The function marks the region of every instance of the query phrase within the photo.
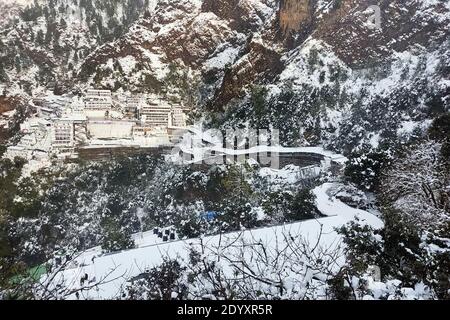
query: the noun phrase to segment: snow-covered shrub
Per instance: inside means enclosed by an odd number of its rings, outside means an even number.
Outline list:
[[[448,186],[450,183],[450,177],[448,169],[441,157],[441,152],[442,144],[431,141],[426,141],[408,148],[402,155],[393,160],[391,168],[384,173],[381,182],[381,187],[382,199],[390,205],[399,210],[413,222],[422,228],[426,229],[447,221],[450,219],[450,211]]]
[[[134,248],[134,242],[131,237],[131,233],[127,229],[125,223],[121,223],[114,217],[107,217],[101,222],[102,228],[102,238],[101,243],[102,249],[106,252],[112,252],[130,249]]]
[[[340,230],[347,246],[347,266],[336,283],[343,285],[342,278],[352,290],[337,286],[337,294],[351,293],[353,298],[398,299],[413,299],[438,298],[445,299],[449,298],[450,282],[449,271],[450,249],[449,233],[450,220],[448,187],[450,180],[448,163],[442,156],[442,144],[436,141],[426,140],[411,145],[392,159],[391,165],[382,172],[378,193],[385,225],[383,230],[376,232],[351,224]],[[367,278],[366,271],[370,264],[380,267],[381,279],[374,281]],[[360,283],[365,283],[364,290],[360,289]]]
[[[352,207],[360,209],[368,209],[370,205],[370,201],[365,193],[357,188],[354,184],[339,184],[333,189],[335,190],[330,190],[331,195],[335,197],[346,204]]]
[[[378,186],[382,168],[389,162],[389,156],[387,152],[383,151],[372,151],[366,150],[352,153],[349,157],[349,161],[346,165],[345,174],[349,181],[355,184],[362,189],[368,191],[374,191]]]
[[[122,295],[122,299],[139,300],[173,300],[186,299],[187,295],[187,285],[185,276],[186,268],[181,266],[179,262],[175,259],[171,260],[166,259],[162,264],[144,272],[138,276],[130,280],[126,286]]]

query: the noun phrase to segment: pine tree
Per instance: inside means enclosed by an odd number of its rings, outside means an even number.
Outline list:
[[[53,38],[51,26],[50,24],[47,24],[47,30],[45,35],[45,39],[44,40],[45,44],[50,44],[52,41],[52,36]]]
[[[119,222],[115,219],[110,217],[103,220],[102,225],[103,232],[102,249],[108,252],[113,252],[128,249],[134,248],[134,242],[131,237],[131,235],[124,232],[121,228]]]
[[[60,25],[62,29],[66,29],[67,28],[67,24],[65,20],[63,20],[65,19],[61,17],[60,21]]]
[[[286,221],[298,221],[302,220],[315,218],[320,215],[316,207],[315,199],[315,195],[308,189],[302,189],[297,192],[293,198],[291,203],[290,208],[286,213]]]
[[[39,45],[43,45],[44,43],[44,34],[42,30],[40,30],[42,29],[38,30],[35,40],[35,43]]]
[[[266,128],[270,125],[267,120],[268,113],[267,106],[267,89],[262,86],[253,86],[251,93],[251,104],[253,111],[255,115],[255,119],[258,125],[258,128]]]
[[[15,58],[15,66],[17,73],[20,73],[22,69],[20,56],[17,55]]]
[[[2,63],[0,63],[0,82],[8,82],[9,80],[9,79],[5,71]],[[0,92],[0,96],[1,95],[4,93]]]

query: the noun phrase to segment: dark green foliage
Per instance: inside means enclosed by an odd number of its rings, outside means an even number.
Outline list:
[[[68,26],[69,20],[73,22],[72,14],[78,19],[76,12],[67,4],[63,1],[51,1],[47,2],[35,1],[23,9],[20,14],[23,24],[19,24],[19,19],[15,22],[11,22],[10,26],[18,29],[18,35],[8,38],[9,42],[5,45],[4,49],[0,43],[0,54],[2,62],[0,69],[0,82],[8,82],[7,71],[15,68],[17,72],[26,71],[33,66],[39,66],[39,73],[35,79],[41,86],[60,80],[55,77],[57,72],[62,72],[58,77],[72,78],[78,75],[74,72],[66,72],[66,67],[70,61],[68,53],[74,49],[79,49],[91,51],[96,47],[105,43],[113,41],[128,31],[129,27],[133,24],[148,7],[145,0],[100,0],[96,1],[84,0],[79,2],[80,9],[79,23],[87,28],[75,35],[71,35]],[[26,93],[31,93],[36,83],[20,83]],[[76,45],[87,42],[89,47],[74,47],[74,42]],[[33,44],[28,43],[25,39],[29,39]],[[20,62],[16,61],[16,57],[20,57]],[[89,77],[93,73],[88,73],[85,77]],[[40,25],[42,17],[44,24]],[[63,33],[69,37],[62,37]],[[80,74],[85,76],[85,71]],[[19,78],[14,81],[20,82]]]
[[[219,205],[220,214],[218,217],[218,221],[222,223],[221,228],[222,231],[234,231],[246,228],[246,229],[253,228],[258,226],[256,214],[252,212],[252,206],[242,198],[238,197],[234,197],[225,202]]]
[[[0,199],[0,213],[13,220],[10,226],[14,230],[8,239],[20,253],[16,255],[35,264],[49,258],[45,256],[62,246],[82,250],[97,245],[102,241],[106,250],[118,250],[131,247],[130,235],[140,230],[136,215],[136,208],[131,202],[134,196],[139,196],[136,190],[143,189],[146,184],[146,177],[142,175],[147,173],[150,179],[156,160],[149,158],[139,158],[132,159],[126,158],[117,164],[110,164],[81,166],[76,172],[64,172],[59,179],[54,181],[60,172],[39,172],[39,179],[31,178],[22,179],[18,184],[14,184],[20,174],[22,164],[16,161],[16,165],[5,159],[4,164],[10,174],[0,179],[1,192]],[[33,241],[34,247],[30,251],[21,247],[25,241]],[[25,219],[19,224],[16,220],[20,218]],[[20,197],[20,201],[14,200]]]
[[[41,30],[43,29],[39,29],[36,36],[35,40],[36,44],[41,46],[42,45],[43,45],[45,40],[44,39],[44,32]]]
[[[333,10],[336,10],[340,8],[342,4],[342,0],[334,0],[332,6]]]
[[[124,296],[126,299],[135,300],[170,300],[175,299],[177,300],[186,299],[187,291],[187,287],[185,284],[185,279],[183,278],[186,268],[181,266],[179,262],[175,260],[164,260],[162,264],[156,267],[155,267],[133,279],[127,287]],[[176,292],[176,297],[171,295]]]
[[[31,300],[34,298],[32,288],[36,281],[33,277],[34,274],[30,274],[30,269],[24,264],[16,261],[11,257],[6,257],[2,255],[0,257],[0,290],[2,290],[2,300]]]
[[[206,208],[217,212],[221,215],[216,219],[221,223],[220,227],[222,231],[231,231],[240,230],[242,227],[249,228],[256,226],[256,216],[251,211],[252,207],[251,203],[253,194],[253,190],[244,177],[243,168],[231,166],[227,168],[226,173],[220,170],[212,172],[211,177],[207,184],[207,191]]]
[[[67,28],[67,24],[64,18],[61,18],[60,21],[59,25],[62,29],[66,29]]]
[[[329,279],[327,283],[329,287],[329,294],[331,299],[345,301],[354,299],[354,295],[352,289],[349,284],[348,286],[349,280],[348,270],[344,269],[339,272],[333,278]]]
[[[0,175],[0,216],[5,216],[11,215],[11,211],[15,213],[20,217],[20,211],[17,207],[17,202],[14,201],[15,197],[19,193],[19,188],[16,182],[18,181],[21,174],[21,171],[25,163],[24,159],[17,158],[13,161],[6,159],[2,159],[0,162],[0,171],[5,174]],[[19,205],[20,208],[23,205]]]
[[[267,128],[268,130],[269,124],[266,117],[267,113],[267,88],[260,86],[256,86],[252,88],[251,95],[251,99],[250,97],[252,107],[255,113],[256,118],[260,129]]]
[[[449,300],[450,298],[450,253],[448,252],[450,248],[448,244],[444,244],[438,239],[433,239],[429,242],[437,244],[441,247],[445,247],[447,251],[435,252],[433,256],[429,258],[426,266],[427,276],[428,281],[433,287],[436,292],[437,296],[441,299]]]
[[[390,157],[388,152],[380,150],[371,150],[367,148],[368,151],[360,151],[352,153],[349,157],[349,160],[346,165],[345,174],[349,181],[354,183],[363,190],[373,191],[378,187],[381,171],[383,168],[389,164]]]
[[[0,177],[0,277],[0,288],[4,288],[9,285],[10,278],[21,273],[27,268],[27,264],[30,260],[21,261],[21,249],[18,245],[19,243],[15,235],[20,232],[17,225],[15,224],[18,219],[25,219],[36,216],[40,207],[40,202],[42,198],[37,191],[38,187],[35,180],[29,179],[19,179],[25,161],[17,157],[13,162],[8,159],[0,159],[0,172],[4,173]],[[20,288],[15,288],[21,292],[13,290],[10,294],[24,297],[25,292],[23,292],[24,286]],[[44,189],[46,185],[46,178],[42,177],[40,188]],[[24,241],[32,239],[25,236]]]
[[[429,133],[430,137],[431,138],[435,140],[444,142],[445,141],[450,141],[450,113],[446,113],[436,118],[429,129]]]
[[[276,222],[280,223],[285,221],[285,214],[291,210],[291,205],[293,198],[292,192],[286,191],[280,191],[276,192],[272,192],[267,195],[263,201],[262,207],[268,217],[272,220]]]
[[[344,237],[344,241],[348,249],[346,255],[348,264],[340,277],[363,276],[370,264],[380,267],[383,280],[399,279],[405,287],[412,287],[419,282],[423,282],[434,288],[441,298],[448,296],[446,291],[450,288],[448,278],[448,262],[450,258],[450,254],[444,251],[428,252],[424,247],[420,229],[405,218],[402,213],[390,208],[384,208],[384,214],[385,226],[383,230],[376,231],[367,226],[363,226],[358,223],[352,222],[339,230]],[[437,240],[430,239],[426,242],[441,246]]]
[[[51,24],[48,24],[47,27],[46,34],[45,32],[44,44],[49,45],[52,41],[52,36],[53,38],[52,33],[53,31],[52,26],[55,26]]]
[[[374,231],[370,226],[360,224],[359,221],[353,221],[338,230],[338,231],[344,238],[344,242],[348,248],[347,254],[347,258],[354,271],[357,272],[362,273],[366,271],[369,265],[378,265],[380,261],[378,259],[383,249],[382,244],[377,237],[379,233]]]
[[[442,146],[441,151],[442,158],[445,162],[449,163],[450,161],[450,142],[448,141],[446,142],[444,142]],[[450,166],[448,166],[446,167],[450,167]]]
[[[43,10],[42,8],[36,0],[33,5],[29,6],[28,6],[22,10],[21,10],[20,14],[22,19],[25,21],[36,21],[37,19],[38,18],[43,15]]]
[[[426,282],[425,269],[426,253],[419,248],[420,241],[417,231],[405,221],[394,211],[386,211],[385,216],[386,224],[384,230],[374,230],[370,227],[354,220],[338,230],[343,237],[346,248],[347,264],[329,282],[332,298],[345,300],[357,298],[351,287],[355,279],[360,279],[358,292],[364,292],[364,277],[367,273],[369,266],[376,266],[380,268],[382,278],[381,281],[386,281],[392,279],[399,279],[404,287],[412,287],[421,281]]]
[[[5,83],[9,81],[9,79],[8,75],[7,75],[2,62],[0,62],[0,82],[1,82]],[[3,92],[0,92],[0,96],[3,95]]]
[[[22,68],[21,60],[20,56],[16,56],[15,60],[15,64],[16,72],[19,73],[21,72]]]
[[[148,74],[146,74],[142,77],[144,77],[143,82],[144,90],[147,90],[153,93],[157,93],[158,94],[161,92],[162,88],[162,84],[154,75]]]
[[[308,57],[308,65],[310,70],[314,70],[317,65],[318,65],[319,61],[319,53],[317,49],[314,48],[310,50],[310,53]]]
[[[36,218],[41,208],[41,196],[39,192],[39,188],[46,188],[45,181],[44,179],[41,185],[38,185],[34,179],[28,178],[23,178],[16,184],[17,188],[15,192],[16,194],[20,194],[20,200],[16,201],[11,205],[10,210],[12,216],[17,218],[21,217],[26,218]]]
[[[269,193],[263,201],[262,207],[267,215],[271,219],[278,223],[293,222],[316,218],[320,216],[320,214],[316,207],[315,198],[314,194],[312,193],[310,189],[304,188],[295,192],[287,191],[281,191]]]
[[[420,230],[399,212],[391,208],[385,208],[384,213],[385,227],[382,234],[384,242],[383,260],[379,265],[384,273],[396,276],[405,283],[409,285],[424,280],[425,272],[426,254],[421,248]]]
[[[176,218],[174,222],[174,226],[178,233],[179,237],[184,238],[196,238],[209,233],[213,230],[215,230],[215,222],[209,222],[202,218],[198,211],[190,208],[186,208],[180,207],[177,213]]]
[[[102,240],[101,245],[103,250],[107,252],[112,252],[135,248],[134,247],[134,242],[131,237],[131,233],[126,231],[126,225],[121,225],[120,221],[115,217],[105,217],[101,223],[102,229]]]
[[[450,156],[450,113],[448,112],[443,114],[435,119],[434,120],[429,130],[430,138],[442,143],[442,150],[441,148],[442,159],[447,162],[449,162]]]
[[[163,81],[163,87],[159,90],[164,94],[171,93],[173,94],[167,97],[170,101],[174,103],[178,103],[180,99],[187,105],[191,107],[195,106],[197,102],[199,93],[200,85],[199,81],[196,77],[189,74],[188,70],[181,68],[178,64],[174,63],[169,63],[168,68],[168,72],[165,77]]]
[[[434,94],[432,94],[432,95],[426,103],[426,107],[427,106],[429,110],[428,111],[430,117],[434,117],[439,116],[446,112],[448,112],[448,105],[446,109],[446,105],[445,102],[447,99],[446,95]]]
[[[326,76],[326,72],[324,71],[322,71],[319,76],[319,83],[323,84],[325,82]]]
[[[225,112],[220,114],[216,112],[209,114],[212,127],[226,128],[230,126],[239,127],[243,122],[247,122],[254,128],[267,128],[271,126],[280,130],[280,143],[285,146],[296,146],[303,145],[306,141],[313,145],[322,143],[324,139],[330,139],[336,130],[334,127],[324,128],[322,124],[326,118],[326,109],[338,109],[348,104],[352,99],[343,89],[341,93],[338,77],[334,85],[325,85],[320,88],[316,88],[311,85],[304,84],[294,89],[292,83],[288,82],[282,85],[279,92],[268,96],[268,89],[264,86],[253,86],[248,97],[241,103],[232,102],[227,107]],[[334,147],[335,142],[330,142],[330,147]]]
[[[287,221],[291,222],[298,221],[315,218],[321,216],[316,207],[315,199],[315,195],[308,189],[300,189],[294,196],[290,206],[290,210],[286,213],[285,217]]]
[[[0,145],[0,158],[2,158],[3,154],[6,152],[7,148],[5,145],[1,144]]]

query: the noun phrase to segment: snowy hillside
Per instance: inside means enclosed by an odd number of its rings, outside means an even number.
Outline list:
[[[285,246],[289,243],[288,237],[295,237],[294,243],[306,243],[310,245],[307,249],[311,251],[311,257],[304,256],[303,265],[294,266],[298,270],[286,271],[283,275],[283,282],[286,282],[285,294],[282,298],[300,299],[309,298],[326,298],[324,281],[344,264],[342,241],[334,229],[358,218],[362,224],[367,224],[375,228],[379,228],[383,225],[381,221],[370,213],[360,210],[352,209],[336,199],[331,199],[327,193],[332,184],[326,184],[314,189],[321,212],[328,218],[307,221],[299,223],[227,234],[206,238],[155,244],[155,236],[151,233],[144,234],[142,240],[139,233],[135,235],[139,242],[137,249],[110,255],[101,255],[101,248],[90,250],[76,257],[72,263],[72,267],[64,272],[55,283],[64,282],[68,285],[68,290],[76,290],[79,285],[79,280],[87,273],[89,279],[103,279],[104,283],[83,293],[84,298],[105,299],[117,297],[118,293],[125,289],[126,282],[162,263],[165,258],[176,257],[183,260],[188,260],[189,250],[195,250],[201,252],[207,259],[212,261],[218,258],[218,254],[224,257],[251,260],[253,246],[257,243],[265,247],[267,251],[275,254],[276,250]],[[329,260],[322,261],[322,265],[328,265],[327,272],[312,269],[313,255],[319,255],[329,252]],[[224,262],[223,266],[226,277],[232,277],[232,272],[236,267],[231,263]],[[278,270],[271,270],[269,266],[264,266],[267,270],[267,277],[276,277]],[[319,287],[316,292],[308,292],[307,286],[314,286],[317,281]],[[268,298],[274,289],[268,285],[265,289]],[[296,272],[305,273],[303,279],[296,279]],[[296,253],[289,250],[295,250],[291,248],[283,254],[290,255]],[[256,262],[252,268],[264,267]],[[44,284],[49,279],[42,278]],[[74,295],[68,298],[76,299]],[[318,242],[318,247],[314,247]],[[197,298],[193,296],[188,298]]]
[[[21,94],[32,94],[33,90],[37,90],[35,94],[46,88],[67,91],[67,84],[73,87],[76,70],[83,60],[102,43],[111,41],[123,34],[128,28],[147,8],[151,8],[152,4],[147,1],[99,1],[93,2],[80,0],[53,0],[51,1],[39,1],[34,4],[28,4],[25,8],[21,9],[18,18],[3,27],[0,51],[1,59],[0,71],[2,82],[11,82],[8,95]]]

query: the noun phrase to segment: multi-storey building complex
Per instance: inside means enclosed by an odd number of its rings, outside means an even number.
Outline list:
[[[18,156],[31,160],[43,155],[49,158],[53,155],[63,158],[68,154],[74,154],[77,148],[89,145],[131,145],[138,145],[147,147],[170,143],[174,130],[186,127],[186,117],[182,105],[175,105],[156,97],[138,96],[127,97],[121,96],[114,96],[115,105],[113,102],[113,96],[109,90],[88,90],[83,98],[71,97],[44,97],[33,101],[37,109],[37,116],[29,119],[21,125],[23,136],[19,144],[8,149],[7,156],[11,158]]]
[[[177,106],[173,106],[170,113],[168,127],[186,127],[186,116],[181,106],[179,105]]]
[[[169,115],[171,111],[171,106],[166,103],[162,103],[148,102],[140,107],[138,117],[149,126],[160,127],[168,127]]]
[[[125,115],[130,118],[138,118],[139,110],[144,103],[144,99],[141,97],[128,97],[126,100],[124,111],[125,111]]]
[[[108,117],[112,109],[112,96],[111,91],[107,90],[95,90],[91,89],[87,90],[86,94],[83,100],[84,102],[84,111],[87,117],[92,118],[103,118]]]
[[[85,97],[89,99],[90,98],[104,97],[109,98],[107,97],[111,98],[112,96],[112,94],[110,90],[102,90],[92,89],[88,89],[86,92]]]
[[[59,120],[54,123],[53,128],[52,144],[54,148],[70,149],[74,147],[74,135],[73,124],[71,121],[67,121]]]

